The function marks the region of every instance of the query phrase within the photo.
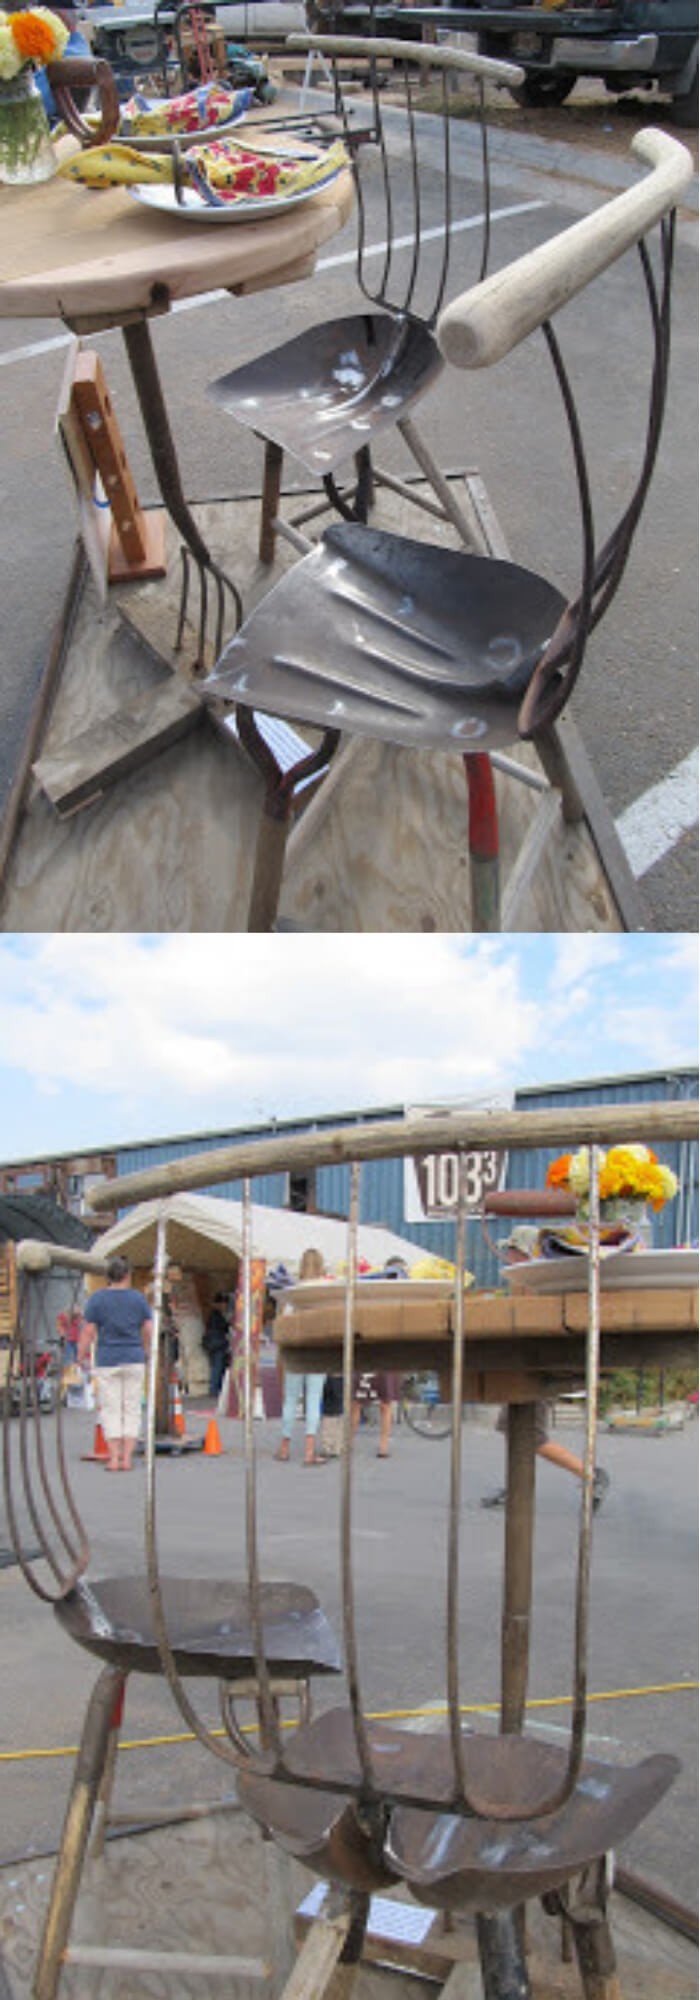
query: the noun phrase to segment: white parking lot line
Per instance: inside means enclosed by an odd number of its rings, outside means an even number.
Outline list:
[[[639,879],[671,850],[684,832],[693,828],[698,822],[699,756],[694,750],[663,780],[653,786],[623,812],[616,821],[616,828],[634,877]]]
[[[25,362],[70,344],[75,336],[67,332],[0,353],[0,367]],[[170,310],[174,314],[198,310],[210,304],[228,299],[229,295],[223,288],[175,301]],[[547,206],[545,200],[533,200],[528,202],[493,210],[491,216],[491,225]],[[347,252],[319,260],[315,268],[318,273],[356,262],[356,248]],[[483,215],[479,214],[469,218],[459,219],[451,224],[451,233],[455,234],[479,228],[483,225]],[[378,242],[365,247],[364,257],[385,255],[386,244]],[[421,242],[429,241],[442,234],[441,228],[421,232]],[[414,239],[407,237],[396,241],[395,248],[412,247]]]

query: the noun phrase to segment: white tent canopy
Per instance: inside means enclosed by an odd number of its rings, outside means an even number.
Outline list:
[[[242,1253],[243,1223],[242,1202],[185,1193],[139,1205],[100,1237],[97,1247],[102,1258],[122,1251],[134,1266],[141,1268],[153,1262],[158,1217],[164,1212],[168,1220],[167,1253],[170,1259],[191,1270],[220,1271],[235,1270]],[[264,1259],[269,1269],[281,1263],[295,1276],[304,1250],[313,1247],[319,1250],[329,1271],[335,1271],[347,1258],[347,1225],[343,1220],[252,1203],[252,1256]],[[358,1257],[381,1269],[390,1257],[403,1257],[409,1269],[426,1257],[425,1249],[382,1227],[361,1224],[358,1231]]]

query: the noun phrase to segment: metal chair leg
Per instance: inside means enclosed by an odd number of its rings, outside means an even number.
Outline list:
[[[574,1942],[585,2000],[622,2000],[622,1993],[617,1973],[615,1953],[609,1922],[605,1914],[597,1913],[588,1923],[578,1919],[573,1928]]]
[[[284,454],[282,448],[272,440],[266,440],[265,444],[258,558],[266,565],[271,564],[274,558],[276,539],[274,522],[279,512],[280,496]]]
[[[53,2000],[57,1992],[71,1928],[95,1808],[107,1761],[116,1704],[120,1701],[126,1677],[121,1669],[106,1666],[101,1672],[90,1699],[83,1729],[60,1845],[32,1991],[35,2000]]]
[[[110,1731],[104,1768],[95,1810],[94,1831],[90,1852],[92,1859],[100,1859],[104,1853],[106,1833],[110,1817],[110,1807],[115,1775],[120,1731],[123,1719],[126,1679],[117,1698],[110,1720]]]
[[[535,747],[549,782],[560,793],[563,819],[568,824],[576,824],[585,816],[581,798],[555,724],[548,727],[537,732],[534,738]]]
[[[483,752],[467,752],[463,759],[467,782],[469,809],[469,842],[471,901],[471,928],[473,932],[493,932],[501,929],[498,814],[492,766],[489,756]]]
[[[476,1919],[477,1937],[483,1984],[484,2000],[532,2000],[530,1983],[525,1960],[519,1912],[504,1909],[495,1913],[478,1913]]]

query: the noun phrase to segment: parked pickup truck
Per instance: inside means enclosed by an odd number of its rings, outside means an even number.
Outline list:
[[[570,0],[545,6],[515,0],[515,5],[449,5],[439,9],[418,7],[416,17],[427,23],[470,31],[476,36],[479,53],[515,60],[525,72],[525,82],[513,94],[528,105],[541,107],[563,103],[580,77],[599,78],[612,94],[648,89],[671,99],[674,122],[684,128],[698,125],[698,0],[611,0],[601,0],[601,4],[581,6]]]

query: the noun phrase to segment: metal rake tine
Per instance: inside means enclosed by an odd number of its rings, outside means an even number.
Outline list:
[[[245,1401],[244,1408],[246,1471],[246,1537],[249,1604],[254,1645],[256,1679],[258,1683],[263,1741],[271,1748],[276,1767],[284,1761],[278,1712],[271,1692],[270,1677],[265,1651],[260,1595],[260,1581],[257,1530],[256,1464],[253,1409],[252,1300],[252,1256],[251,1179],[245,1178],[243,1183],[242,1250],[243,1278],[243,1329]]]
[[[352,1554],[352,1413],[354,1362],[354,1312],[357,1266],[357,1245],[359,1210],[360,1163],[353,1160],[350,1171],[350,1195],[348,1216],[344,1340],[344,1403],[345,1449],[343,1455],[341,1497],[341,1566],[344,1632],[350,1704],[357,1751],[361,1769],[363,1792],[375,1793],[370,1747],[360,1695],[359,1662],[354,1611],[354,1586]]]
[[[567,1768],[562,1780],[552,1793],[532,1803],[526,1811],[521,1804],[513,1809],[473,1793],[462,1783],[460,1796],[463,1807],[476,1817],[505,1823],[524,1822],[551,1815],[565,1805],[572,1794],[581,1770],[585,1738],[592,1531],[592,1493],[597,1415],[600,1344],[600,1228],[597,1150],[592,1144],[589,1148],[588,1326],[586,1348],[586,1441],[584,1457],[584,1479],[581,1503],[576,1590],[571,1733]],[[457,1747],[459,1765],[463,1770],[463,1747],[460,1741]]]
[[[146,1463],[145,1543],[147,1576],[153,1614],[154,1632],[162,1670],[175,1702],[188,1726],[203,1745],[230,1766],[240,1770],[243,1760],[242,1752],[220,1738],[201,1721],[185,1690],[171,1646],[161,1587],[157,1541],[155,1474],[155,1414],[158,1356],[167,1252],[167,1216],[161,1207],[156,1228],[155,1280],[151,1343],[148,1364],[148,1417]],[[251,1761],[248,1752],[244,1762]]]

